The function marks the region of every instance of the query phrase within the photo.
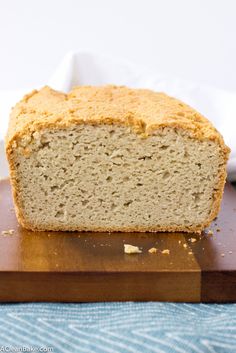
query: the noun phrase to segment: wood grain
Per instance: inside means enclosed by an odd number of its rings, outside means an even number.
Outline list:
[[[0,181],[0,301],[71,301],[76,302],[126,300],[147,300],[195,302],[204,301],[236,301],[235,283],[236,279],[236,209],[236,193],[230,185],[226,187],[223,207],[219,217],[212,227],[214,231],[214,236],[177,233],[113,233],[69,232],[32,232],[24,229],[19,226],[14,213],[9,180]],[[136,245],[142,248],[142,254],[129,255],[124,254],[124,243]],[[2,231],[14,228],[14,235],[1,236]],[[153,255],[147,251],[152,247],[156,247],[159,251]],[[165,249],[171,250],[169,256],[160,252]],[[216,232],[217,227],[221,227],[221,232]],[[190,239],[197,239],[194,243]],[[221,256],[224,250],[225,256]]]

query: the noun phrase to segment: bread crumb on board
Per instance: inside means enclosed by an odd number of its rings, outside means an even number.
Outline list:
[[[186,243],[182,245],[184,246],[182,247],[187,248],[187,244]]]
[[[166,254],[169,255],[170,254],[170,250],[168,249],[163,249],[165,250],[161,251],[162,254]]]
[[[138,246],[134,246],[129,244],[124,244],[124,252],[127,254],[135,254],[142,253],[142,251]]]
[[[210,236],[213,236],[213,231],[212,230],[208,230],[206,234]]]
[[[190,242],[194,243],[195,242],[198,240],[195,238],[190,238]]]
[[[12,234],[16,231],[13,229],[8,229],[10,230],[5,230],[1,232],[1,235],[5,236],[12,235],[14,235]]]
[[[153,247],[149,249],[148,252],[152,254],[155,253],[157,253],[157,248]]]

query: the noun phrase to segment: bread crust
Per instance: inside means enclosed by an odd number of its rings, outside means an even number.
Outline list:
[[[35,90],[23,98],[13,109],[10,116],[9,126],[5,142],[6,153],[9,164],[12,189],[17,218],[20,224],[27,229],[36,230],[57,230],[111,232],[119,231],[126,232],[154,232],[163,231],[172,232],[176,231],[193,232],[200,232],[209,225],[219,212],[226,176],[226,164],[229,156],[230,150],[225,144],[221,135],[208,120],[195,110],[180,101],[165,94],[142,89],[132,89],[122,86],[109,85],[100,87],[88,86],[75,87],[69,94],[58,92],[46,86],[39,91]],[[219,169],[219,175],[218,182],[214,189],[213,202],[211,213],[205,223],[192,227],[180,226],[162,227],[158,226],[146,227],[100,228],[87,229],[83,227],[73,229],[63,229],[63,226],[56,227],[52,224],[45,229],[28,223],[24,218],[19,193],[16,168],[13,157],[14,151],[24,139],[25,141],[25,153],[27,153],[27,144],[31,139],[32,134],[43,129],[61,129],[80,124],[100,125],[104,124],[128,126],[143,138],[147,138],[161,128],[168,127],[186,130],[190,137],[202,141],[215,141],[220,147],[222,163]]]

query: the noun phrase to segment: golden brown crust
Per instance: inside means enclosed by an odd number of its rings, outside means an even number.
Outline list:
[[[131,126],[138,132],[148,135],[152,134],[155,130],[161,127],[175,127],[184,129],[189,131],[192,136],[198,139],[211,140],[218,141],[224,149],[228,150],[224,143],[221,135],[208,120],[199,113],[184,103],[163,93],[157,93],[149,90],[141,89],[132,89],[122,86],[113,86],[112,85],[99,87],[85,86],[76,87],[67,95],[53,90],[47,86],[38,91],[35,90],[23,98],[13,109],[11,114],[9,127],[6,139],[6,143],[38,130],[49,127],[61,127],[63,128],[72,124],[79,124],[83,123],[90,124],[118,124]]]
[[[222,161],[219,171],[219,181],[215,188],[214,199],[211,213],[206,223],[193,227],[172,227],[130,228],[123,228],[122,231],[175,231],[198,232],[209,226],[211,222],[218,214],[226,177],[226,164],[230,150],[225,144],[221,135],[208,120],[192,108],[178,100],[165,94],[142,89],[130,89],[126,87],[109,85],[101,87],[84,86],[76,87],[68,94],[55,91],[48,87],[44,87],[39,91],[35,90],[23,98],[12,110],[6,141],[6,152],[9,163],[13,195],[19,222],[27,229],[42,230],[34,227],[26,222],[22,213],[18,196],[17,177],[13,159],[13,152],[19,141],[25,137],[29,139],[33,132],[48,128],[64,128],[78,124],[114,124],[130,126],[136,132],[147,138],[161,127],[172,127],[188,131],[190,137],[200,140],[209,140],[214,141],[220,146]],[[117,231],[117,229],[97,228],[92,231]],[[60,227],[58,229],[52,226],[50,230],[65,230]]]

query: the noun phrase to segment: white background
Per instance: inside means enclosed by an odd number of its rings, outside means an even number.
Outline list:
[[[148,66],[157,72],[191,80],[229,90],[236,91],[236,0],[96,0],[0,0],[0,89],[17,89],[38,87],[45,84],[66,52],[72,50],[88,49],[127,59],[139,64]]]

